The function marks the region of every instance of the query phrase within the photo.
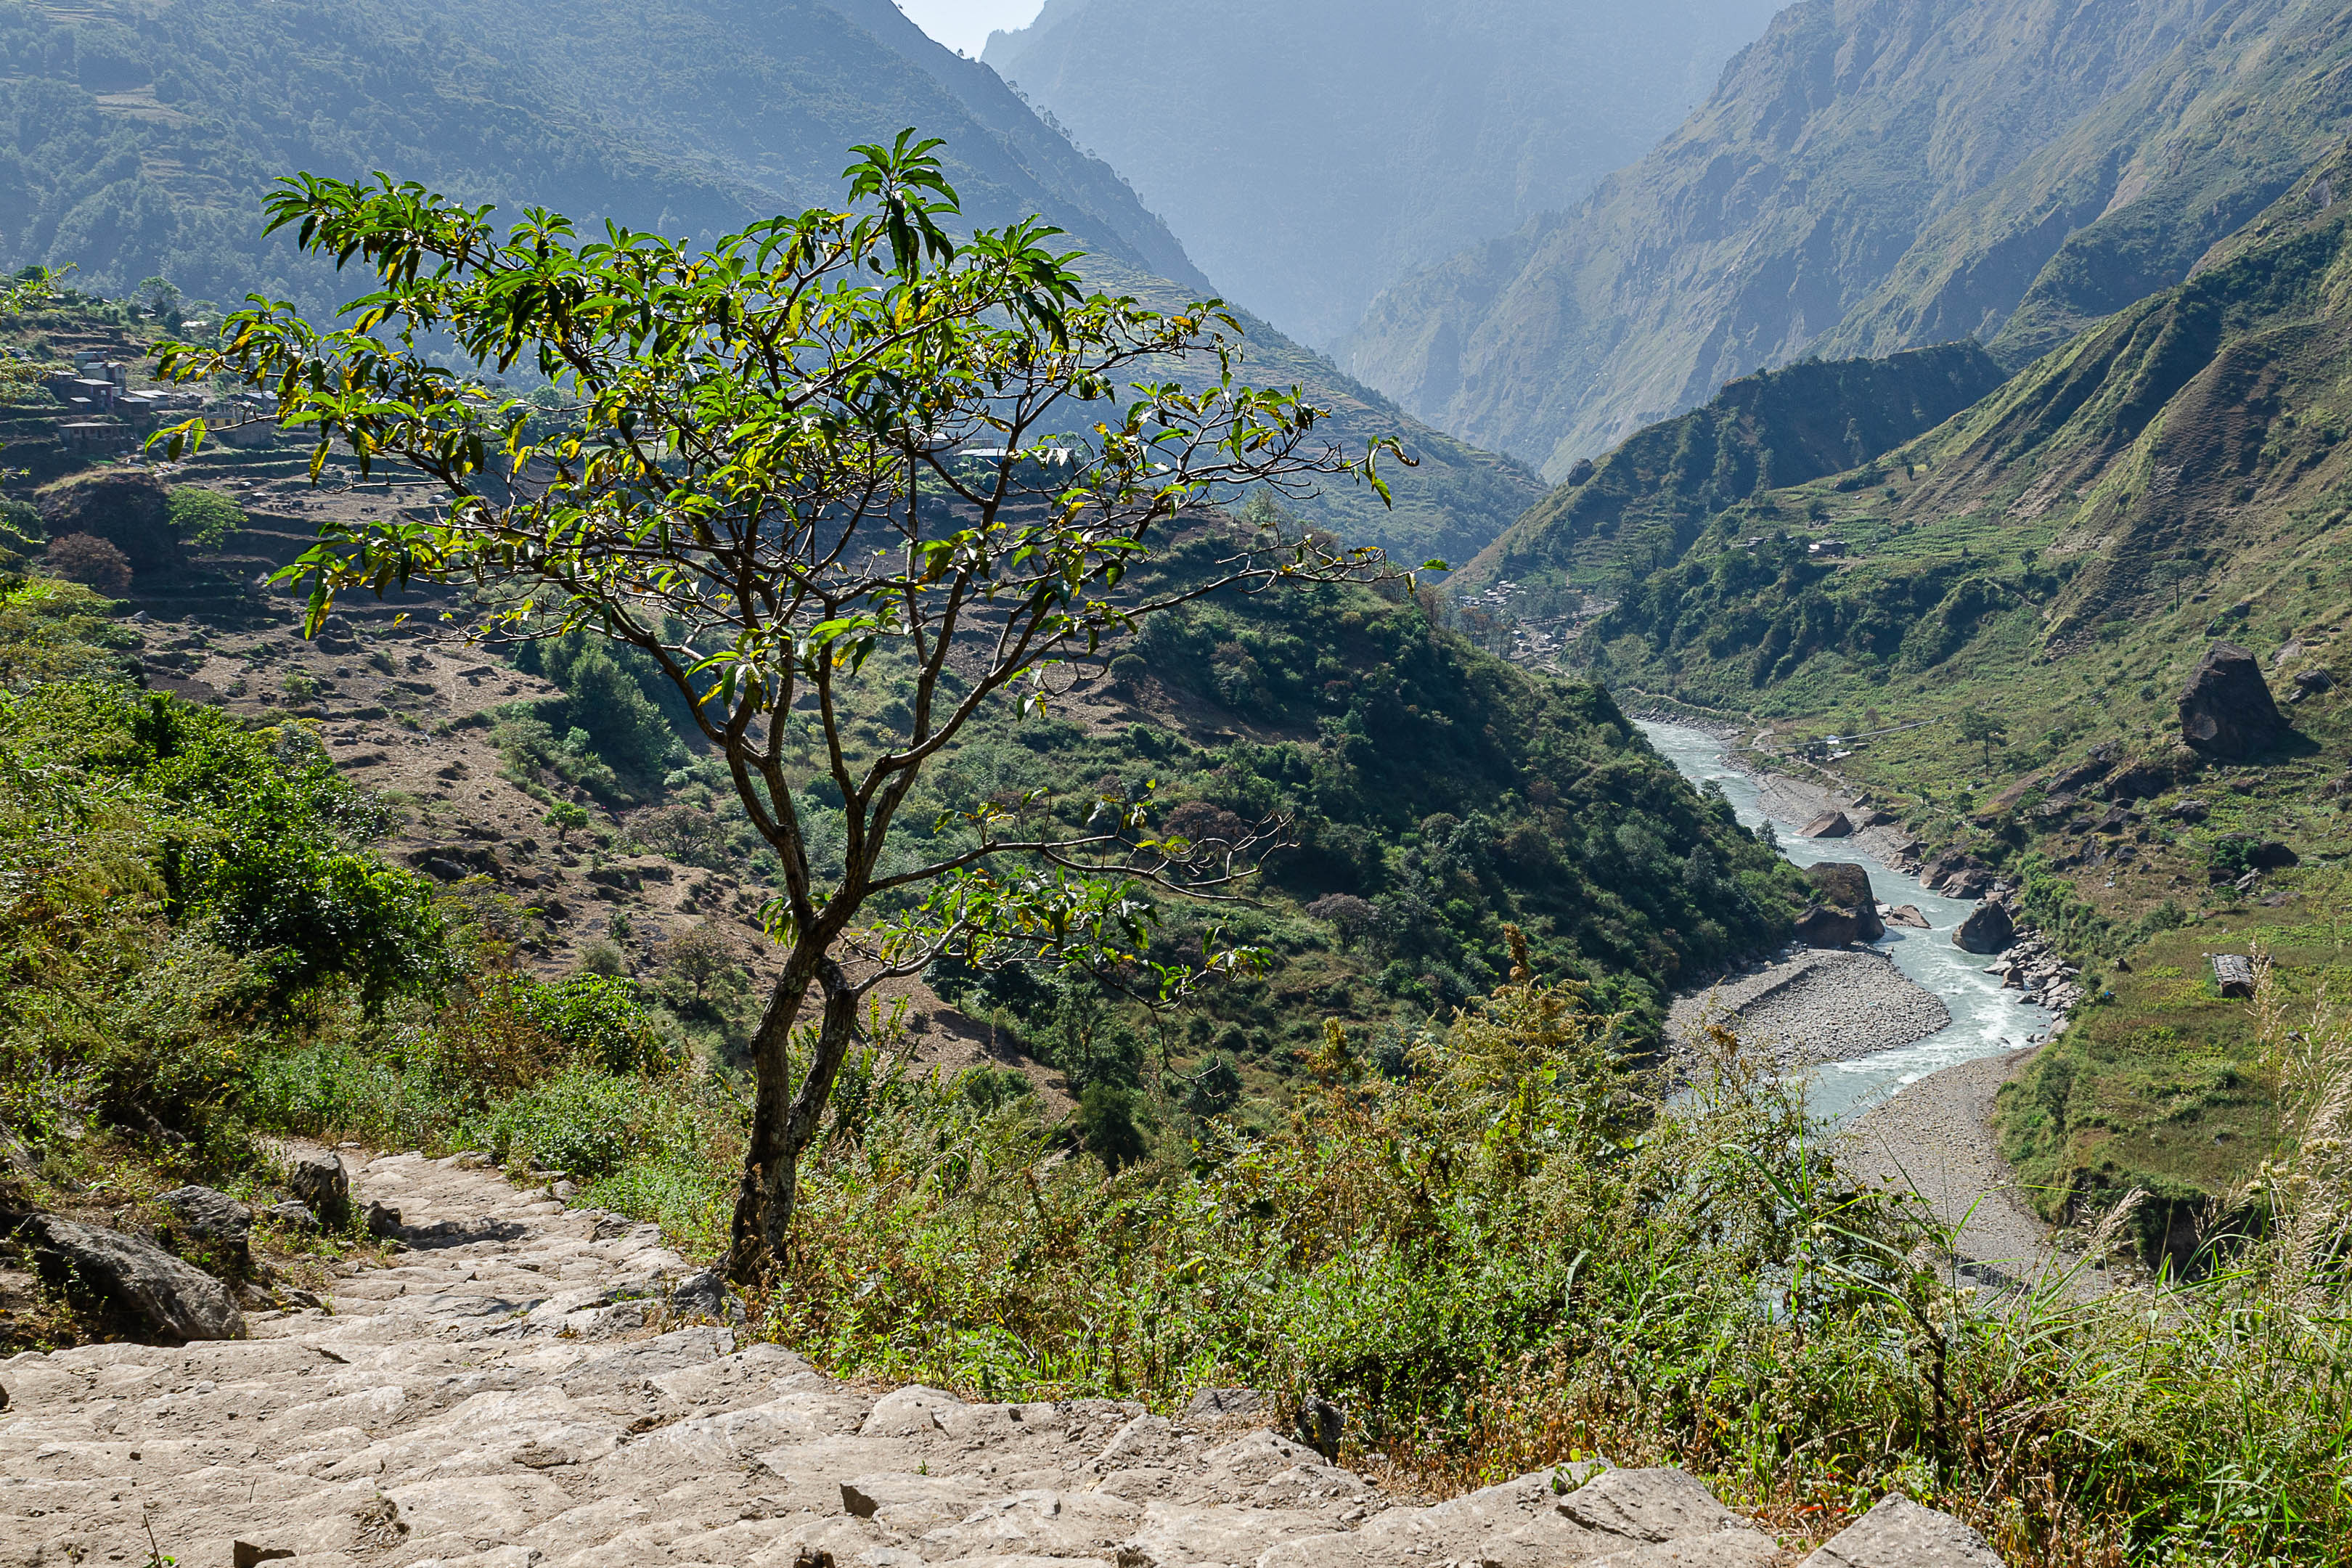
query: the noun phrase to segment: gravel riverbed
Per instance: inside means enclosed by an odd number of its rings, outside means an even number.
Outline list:
[[[1962,1062],[1922,1079],[1853,1120],[1843,1132],[1849,1168],[1880,1185],[1916,1191],[1946,1224],[1958,1227],[1956,1255],[1987,1286],[2042,1278],[2051,1269],[2074,1270],[2080,1261],[2057,1250],[2051,1229],[2029,1208],[2019,1179],[1999,1151],[1990,1122],[1999,1089],[2023,1070],[2039,1047]],[[2114,1283],[2103,1268],[2082,1268],[2073,1283],[2079,1292],[2101,1293]]]
[[[1870,951],[1802,951],[1674,1002],[1669,1011],[1667,1036],[1676,1050],[1687,1050],[1708,1025],[1719,1022],[1779,1071],[1869,1056],[1926,1039],[1949,1025],[1950,1015],[1943,1001],[1900,973],[1885,955]]]

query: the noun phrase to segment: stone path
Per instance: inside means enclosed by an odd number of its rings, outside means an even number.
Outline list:
[[[976,1405],[921,1386],[885,1392],[825,1378],[792,1352],[709,1321],[680,1324],[665,1300],[689,1267],[646,1226],[514,1189],[496,1173],[396,1154],[359,1169],[354,1196],[401,1209],[407,1246],[396,1265],[347,1277],[326,1310],[257,1314],[245,1341],[91,1346],[0,1362],[0,1568],[176,1562],[180,1568],[244,1568],[279,1559],[293,1568],[625,1568],[636,1564],[772,1568],[1179,1568],[1555,1567],[1766,1568],[1784,1554],[1682,1472],[1583,1467],[1538,1474],[1427,1509],[1394,1505],[1368,1481],[1269,1430],[1218,1416],[1177,1423],[1110,1400]],[[1957,1523],[1892,1499],[1816,1561],[1864,1568],[2000,1565]],[[1918,1550],[1921,1528],[1949,1549]]]

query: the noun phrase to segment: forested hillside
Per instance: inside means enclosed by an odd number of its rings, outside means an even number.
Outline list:
[[[1244,303],[1306,342],[1326,349],[1353,327],[1370,297],[1402,273],[1580,198],[1602,175],[1637,158],[1711,91],[1725,60],[1760,33],[1780,0],[1656,0],[1636,7],[1594,0],[1447,0],[1446,4],[1310,0],[1250,5],[1238,0],[1052,0],[1029,27],[992,36],[983,58],[1085,147],[1123,171],[1206,270]],[[1135,81],[1139,60],[1172,78],[1166,85]]]
[[[0,8],[0,94],[12,133],[0,153],[0,232],[9,262],[76,266],[83,287],[121,293],[150,274],[168,275],[192,296],[232,301],[252,289],[321,310],[341,300],[325,275],[258,235],[258,199],[275,177],[299,169],[349,178],[380,169],[472,201],[539,205],[699,237],[831,196],[846,146],[914,125],[947,140],[950,165],[973,221],[997,224],[1038,212],[1098,253],[1193,288],[1206,287],[1172,238],[1106,166],[1079,156],[982,69],[929,43],[889,6],[870,17],[883,37],[819,0],[692,0],[457,9],[440,0],[358,5],[346,0],[224,1],[152,8],[109,2],[68,14],[13,4]]]
[[[1648,424],[1699,404],[1729,379],[1810,354],[1879,354],[1974,334],[2013,366],[2083,322],[2181,279],[2205,247],[2252,216],[2351,123],[2343,66],[2352,56],[2352,8],[2340,0],[2256,0],[2223,6],[2182,0],[1802,0],[1732,64],[1715,97],[1639,163],[1612,177],[1583,203],[1432,267],[1378,299],[1339,356],[1353,372],[1433,423],[1538,464],[1554,479]]]

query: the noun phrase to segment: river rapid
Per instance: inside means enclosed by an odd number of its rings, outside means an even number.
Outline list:
[[[1809,840],[1798,836],[1800,825],[1776,820],[1773,824],[1784,856],[1801,868],[1827,860],[1864,866],[1876,899],[1886,906],[1914,905],[1929,922],[1928,931],[1891,926],[1880,944],[1900,972],[1943,1000],[1953,1020],[1943,1031],[1912,1045],[1849,1061],[1827,1063],[1807,1069],[1804,1088],[1808,1110],[1822,1122],[1840,1122],[1933,1073],[1961,1062],[2013,1050],[2048,1033],[2053,1015],[2000,988],[1997,977],[1983,972],[1988,959],[1960,951],[1950,938],[1975,904],[1930,893],[1918,880],[1882,865],[1851,839]],[[1758,829],[1768,820],[1756,781],[1730,760],[1728,740],[1705,731],[1667,722],[1639,722],[1653,745],[1695,785],[1719,783],[1744,826]]]

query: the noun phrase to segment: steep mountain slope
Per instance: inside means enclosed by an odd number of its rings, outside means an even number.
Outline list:
[[[2310,172],[2192,280],[2134,305],[2045,357],[1956,418],[1887,455],[1866,488],[1842,479],[1758,497],[1715,515],[1680,563],[1643,582],[1592,634],[1616,658],[1675,654],[1681,689],[1709,700],[1790,711],[1847,682],[1876,683],[1969,660],[2022,679],[2021,661],[2091,658],[2113,645],[2146,646],[2152,687],[2108,694],[2100,725],[2162,728],[2174,689],[2202,652],[2200,633],[2227,602],[2226,624],[2260,628],[2336,619],[2352,457],[2343,445],[2352,411],[2341,383],[2352,358],[2352,210],[2334,195],[2352,175],[2352,153],[2339,153]],[[1855,559],[1803,560],[1801,533],[1837,531]],[[1760,547],[1744,542],[1777,519],[1785,524]]]
[[[2167,60],[2095,110],[2021,167],[1929,224],[1888,279],[1853,310],[1823,346],[1833,351],[1872,353],[1965,331],[1989,336],[1995,357],[2019,366],[2096,319],[2183,279],[2206,249],[2264,208],[2352,125],[2352,8],[2332,0],[2226,6]]]
[[[1586,630],[1571,661],[1605,673],[1619,692],[1650,691],[1748,720],[1783,751],[1820,758],[1824,735],[1853,736],[1826,763],[1920,838],[1923,856],[1969,857],[2017,881],[2021,911],[2074,952],[2096,1004],[2003,1095],[2002,1138],[2051,1217],[2097,1213],[2136,1186],[2157,1196],[2141,1219],[2144,1254],[2188,1258],[2208,1204],[2280,1149],[2279,1057],[2246,1008],[2212,989],[2206,954],[2266,951],[2296,997],[2343,968],[2352,783],[2352,152],[2336,153],[2213,253],[2193,279],[2121,310],[2042,358],[1974,407],[1857,473],[1748,499],[1707,520],[1678,563],[1650,575]],[[2252,730],[2269,716],[2252,698],[2189,695],[2217,638],[2250,650],[2288,728],[2242,746],[2188,729],[2183,715],[2216,702]],[[1823,560],[1807,541],[1833,532],[1854,558]]]
[[[1117,174],[1044,123],[989,68],[936,46],[885,0],[659,0],[457,10],[449,0],[398,0],[361,8],[348,0],[233,0],[152,10],[104,0],[72,15],[0,3],[0,260],[75,265],[78,287],[114,293],[162,273],[196,298],[226,303],[260,291],[322,318],[360,287],[259,236],[258,201],[275,177],[299,169],[350,176],[382,169],[478,203],[551,205],[589,226],[604,218],[706,238],[766,215],[838,199],[846,147],[914,126],[939,137],[970,218],[992,225],[1037,213],[1068,231],[1102,284],[1178,303],[1214,289]],[[1541,492],[1533,473],[1421,426],[1270,329],[1251,323],[1251,374],[1265,381],[1304,384],[1335,408],[1339,431],[1354,445],[1394,435],[1423,463],[1396,474],[1393,510],[1364,490],[1332,493],[1306,510],[1330,528],[1413,557],[1468,558]]]
[[[1852,468],[1943,422],[1999,386],[2003,373],[1979,345],[1967,341],[1874,361],[1808,362],[1731,382],[1703,407],[1642,431],[1597,463],[1580,462],[1558,487],[1454,577],[1456,589],[1474,592],[1509,580],[1521,614],[1556,613],[1566,593],[1592,589],[1621,592],[1650,571],[1677,561],[1709,517],[1739,500]]]
[[[1636,158],[1704,98],[1733,50],[1759,36],[1781,0],[1656,0],[1636,8],[1597,0],[1294,1],[1259,5],[1238,0],[1052,0],[1030,27],[992,36],[982,57],[1087,146],[1124,172],[1205,268],[1237,298],[1305,342],[1327,347],[1352,327],[1370,296],[1402,273],[1580,198],[1601,175]],[[1167,79],[1139,82],[1138,61],[1158,62]]]
[[[1654,152],[1578,205],[1424,271],[1378,299],[1339,356],[1355,374],[1465,438],[1525,456],[1554,479],[1648,423],[1695,405],[1738,374],[1816,353],[1875,354],[2019,324],[2001,350],[2011,364],[2074,325],[2183,277],[2197,255],[2273,195],[2346,124],[2347,0],[1801,0],[1733,63],[1716,96]]]
[[[322,276],[256,237],[257,200],[274,176],[298,169],[351,176],[379,169],[506,207],[530,202],[707,237],[748,219],[834,197],[846,147],[914,125],[947,139],[950,169],[974,221],[995,224],[1039,212],[1101,255],[1201,289],[1208,286],[1173,239],[1106,166],[1080,156],[981,68],[929,43],[891,7],[803,0],[666,0],[457,8],[448,1],[226,0],[153,8],[105,0],[73,13],[0,6],[0,104],[14,132],[0,153],[0,224],[10,262],[75,263],[84,285],[114,291],[160,271],[194,294],[234,299],[256,286],[318,306],[334,293]]]

